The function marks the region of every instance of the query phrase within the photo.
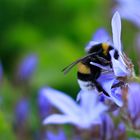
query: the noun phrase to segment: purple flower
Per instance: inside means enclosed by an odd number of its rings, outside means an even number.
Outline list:
[[[123,101],[121,95],[121,91],[120,87],[114,88],[111,87],[114,85],[114,84],[119,82],[116,78],[114,74],[109,72],[105,72],[107,73],[103,73],[97,80],[102,86],[107,93],[108,93],[110,97],[105,97],[107,98],[114,101],[118,106],[122,107],[123,105]]]
[[[120,132],[124,133],[126,130],[125,124],[122,122],[120,122],[118,126],[118,128],[120,131]]]
[[[120,139],[118,140],[126,140],[127,139],[126,136],[126,127],[124,123],[125,122],[120,122],[115,130],[116,130],[114,135],[116,139],[116,140]]]
[[[111,88],[114,87],[112,86],[120,82],[117,78],[118,77],[122,77],[126,79],[127,79],[131,78],[135,76],[132,62],[127,57],[122,51],[121,38],[121,21],[120,16],[118,12],[117,12],[113,15],[111,24],[112,26],[113,40],[113,44],[110,40],[110,38],[104,29],[102,29],[98,30],[93,38],[93,40],[89,42],[90,43],[86,46],[86,50],[87,52],[90,48],[91,47],[96,44],[105,43],[112,45],[115,48],[109,52],[111,57],[112,68],[109,67],[111,66],[103,66],[99,64],[94,62],[90,62],[91,65],[94,65],[101,68],[101,69],[105,71],[106,72],[102,72],[101,76],[96,80],[101,84],[104,89],[109,95],[111,100],[113,100],[119,107],[123,106],[121,91],[121,88],[119,87],[115,88]],[[118,60],[114,58],[115,49],[116,51],[117,49],[119,56]],[[126,83],[126,81],[122,81],[125,83]]]
[[[29,55],[24,58],[19,66],[18,71],[18,78],[21,80],[26,80],[30,79],[34,72],[35,71],[38,59],[36,55],[35,54],[31,54]]]
[[[46,140],[67,140],[67,139],[64,132],[65,131],[59,130],[60,131],[56,134],[50,131],[47,131],[46,134]]]
[[[90,41],[87,45],[85,49],[87,53],[89,49],[94,45],[99,44],[105,42],[109,44],[112,44],[111,39],[108,33],[104,28],[101,28],[97,30],[93,36],[92,41]]]
[[[112,64],[113,69],[115,76],[120,77],[130,77],[134,76],[134,71],[132,62],[127,57],[124,53],[123,51],[122,53],[121,37],[121,20],[120,16],[118,12],[116,12],[113,17],[112,20],[112,26],[113,40],[113,44],[114,48],[118,51],[119,55],[119,56],[118,60],[114,58],[114,50],[110,51],[111,58]]]
[[[112,119],[108,114],[104,114],[102,117],[101,133],[102,139],[109,140],[113,139],[114,135],[113,136],[114,128],[114,124]]]
[[[115,0],[119,3],[118,4],[114,9],[118,11],[119,11],[120,14],[122,18],[123,18],[132,22],[137,26],[140,27],[140,9],[139,11],[140,1],[138,0]]]
[[[119,116],[120,112],[120,108],[116,109],[116,110],[112,112],[113,117],[117,118]]]
[[[128,113],[131,119],[134,126],[140,127],[140,101],[139,103],[140,99],[140,84],[136,83],[132,83],[129,85],[128,98]]]
[[[90,91],[84,92],[86,91],[81,91],[82,93],[80,94],[81,96],[80,104],[78,104],[71,98],[67,95],[61,92],[50,88],[46,88],[45,90],[44,88],[44,94],[46,97],[51,103],[53,105],[60,110],[63,114],[57,114],[51,115],[44,120],[43,123],[46,124],[62,124],[69,123],[74,125],[80,128],[86,129],[90,128],[93,124],[98,124],[101,122],[100,118],[101,114],[105,112],[107,109],[107,107],[97,100],[97,98],[98,96],[96,91]]]
[[[22,124],[20,125],[24,124],[28,117],[29,113],[29,105],[28,100],[23,98],[24,99],[22,99],[16,104],[15,113],[15,118],[17,125]]]
[[[46,97],[44,93],[44,88],[41,88],[38,95],[38,100],[37,98],[38,102],[38,105],[40,117],[43,119],[48,116],[52,108],[49,101]]]
[[[93,36],[93,40],[89,42],[89,44],[85,47],[86,51],[87,51],[94,45],[102,43],[106,43],[113,46],[115,48],[109,52],[111,56],[112,68],[112,69],[109,67],[105,67],[99,64],[97,64],[93,62],[91,62],[91,64],[99,67],[102,69],[110,71],[112,70],[115,76],[118,77],[130,77],[134,76],[134,71],[132,62],[127,57],[122,51],[121,38],[121,20],[120,16],[118,12],[114,12],[116,13],[113,15],[111,24],[112,26],[113,39],[113,43],[109,40],[111,40],[109,36],[105,30],[104,29],[100,29],[96,32],[94,38]],[[119,57],[120,58],[116,59],[114,57],[114,53],[115,53],[114,49],[118,51]]]

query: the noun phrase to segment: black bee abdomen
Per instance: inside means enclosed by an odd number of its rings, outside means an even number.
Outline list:
[[[85,74],[78,72],[77,71],[77,76],[79,80],[86,81],[92,81],[92,79],[91,74]]]

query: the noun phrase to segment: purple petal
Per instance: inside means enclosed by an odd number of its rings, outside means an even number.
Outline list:
[[[101,43],[106,42],[110,42],[111,39],[108,33],[104,28],[101,28],[97,30],[93,36],[93,40],[92,38],[93,41]]]
[[[115,12],[115,14],[113,16],[111,24],[112,26],[112,30],[113,38],[114,48],[117,50],[119,50],[117,51],[121,53],[122,50],[121,45],[121,20],[120,16],[118,12]]]
[[[29,105],[28,100],[24,99],[21,99],[17,104],[15,109],[15,113],[16,117],[15,115],[16,119],[16,122],[19,124],[23,123],[27,120],[29,113]]]
[[[49,101],[44,94],[43,89],[44,88],[40,89],[38,96],[38,97],[37,101],[39,110],[40,116],[42,119],[48,115],[50,114],[48,113],[50,113],[52,108]]]
[[[120,122],[118,126],[118,129],[122,132],[120,133],[125,133],[126,129],[124,122]]]
[[[43,122],[44,126],[46,124],[63,124],[68,123],[72,124],[77,125],[77,119],[73,118],[75,117],[65,115],[53,114],[55,115],[51,115],[44,120]],[[79,119],[78,121],[80,121]]]
[[[18,72],[18,78],[21,80],[26,80],[30,78],[34,72],[35,71],[38,59],[36,55],[35,54],[31,54],[27,56],[26,56],[22,61],[19,67]]]
[[[85,120],[87,121],[85,121],[86,123],[89,119],[89,127],[92,123],[90,122],[93,122],[93,124],[98,123],[100,123],[100,118],[101,114],[105,112],[105,110],[106,112],[108,108],[103,103],[98,101],[98,92],[95,90],[91,90],[89,91],[81,91],[81,100],[80,98],[81,108],[82,108],[84,112],[83,117],[85,116]],[[88,113],[88,117],[87,115]],[[84,119],[83,120],[84,122]]]
[[[140,84],[136,83],[132,83],[129,85],[128,98],[128,111],[130,115],[132,118],[133,120],[136,116],[137,117],[138,114],[140,114],[140,101],[139,103],[140,97]]]
[[[88,44],[87,44],[85,49],[87,53],[90,49],[91,48],[95,45],[105,42],[109,44],[112,44],[110,37],[106,30],[103,28],[101,28],[97,30],[93,36],[92,42],[91,40]]]
[[[98,101],[98,92],[96,90],[92,90],[86,91],[81,90],[80,93],[80,102],[81,100],[80,104],[81,108],[91,115],[93,118],[93,120],[95,116],[95,118],[101,115],[98,115],[105,111],[107,110],[107,106],[106,106],[101,102]],[[93,116],[92,114],[93,112]]]
[[[81,107],[86,110],[90,110],[92,108],[93,109],[95,105],[96,107],[98,96],[98,94],[96,90],[93,90],[85,91],[82,90],[80,91],[81,97],[80,101],[81,100],[80,104],[81,102]]]
[[[140,27],[140,14],[139,9],[140,1],[138,0],[124,0],[120,1],[122,0],[117,0],[118,2],[118,6],[116,6],[115,10],[116,8],[119,12],[122,18],[123,18],[132,22],[137,26]]]
[[[112,112],[113,117],[118,117],[120,113],[120,108],[116,109],[116,110]]]
[[[73,99],[67,95],[62,92],[52,89],[48,87],[49,88],[44,88],[42,91],[45,97],[49,100],[52,105],[53,105],[65,114],[70,115],[77,115],[75,114],[79,113],[80,109],[79,107]]]
[[[114,74],[109,72],[110,73],[105,73],[103,74],[97,79],[98,81],[102,86],[106,92],[110,95],[110,99],[112,99],[117,105],[121,107],[122,105],[123,107],[123,104],[122,99],[120,93],[121,95],[119,88],[114,88],[114,90],[112,90],[112,87],[115,82],[117,82],[116,78]]]
[[[102,139],[111,140],[113,138],[114,126],[113,120],[112,119],[108,114],[104,114],[103,116],[102,114],[102,125],[101,129],[102,127],[101,132],[103,136],[103,137],[106,136],[105,138]]]
[[[65,131],[59,130],[60,131],[56,134],[50,131],[49,131],[46,133],[47,137],[46,135],[47,139],[48,140],[67,140],[64,132]]]
[[[124,77],[130,75],[130,71],[129,73],[128,69],[126,69],[127,67],[123,60],[123,58],[122,60],[120,55],[118,60],[117,61],[114,57],[114,51],[112,51],[114,50],[110,51],[111,58],[113,70],[114,70],[114,73],[116,77]]]

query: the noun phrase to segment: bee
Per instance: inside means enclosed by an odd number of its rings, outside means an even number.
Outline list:
[[[109,95],[103,88],[97,80],[99,78],[103,71],[107,71],[110,69],[112,69],[111,57],[109,51],[113,50],[114,49],[114,58],[117,59],[119,58],[119,54],[117,50],[115,50],[112,46],[106,43],[99,43],[101,44],[94,45],[90,47],[87,51],[87,55],[82,58],[79,59],[69,65],[62,70],[64,73],[65,74],[71,70],[75,65],[78,65],[77,77],[79,85],[82,90],[91,90],[96,88],[101,94],[101,92],[103,93],[107,96],[109,96]],[[114,87],[116,86],[115,84]]]

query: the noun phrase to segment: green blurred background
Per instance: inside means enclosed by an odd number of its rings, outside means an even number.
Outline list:
[[[13,131],[12,123],[14,119],[14,114],[13,110],[17,101],[23,96],[28,96],[31,106],[31,115],[29,123],[31,134],[39,129],[39,122],[37,116],[37,105],[36,103],[38,91],[40,87],[47,85],[65,92],[75,98],[79,88],[76,77],[76,67],[71,70],[66,76],[60,71],[72,62],[85,54],[84,49],[85,46],[92,37],[93,33],[100,27],[105,27],[111,35],[111,27],[112,7],[116,4],[112,1],[108,0],[66,0],[68,1],[60,0],[51,0],[53,1],[45,0],[0,0],[0,58],[3,68],[4,74],[3,81],[1,84],[1,94],[0,123],[0,139],[3,140],[15,139],[15,134]],[[35,53],[38,57],[38,64],[27,91],[25,91],[24,87],[15,83],[15,75],[18,65],[23,58],[30,53]],[[124,49],[136,65],[136,69],[138,69],[138,64],[135,45],[135,35],[137,32],[137,28],[127,21],[123,21],[122,40],[124,45]],[[33,137],[29,138],[33,140]]]

